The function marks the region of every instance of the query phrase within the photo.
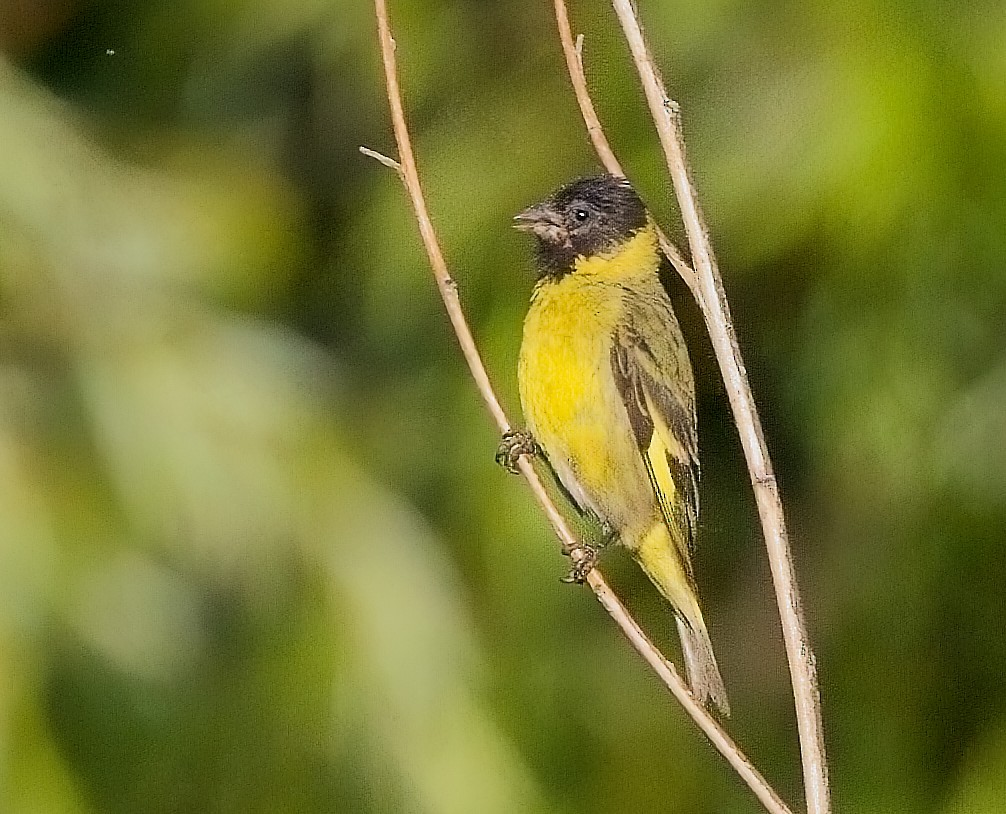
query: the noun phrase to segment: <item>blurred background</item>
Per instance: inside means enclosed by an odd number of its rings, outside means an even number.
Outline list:
[[[587,591],[558,584],[566,564],[523,484],[493,465],[497,434],[472,387],[433,284],[407,202],[394,174],[356,151],[361,144],[394,154],[370,4],[364,0],[1,0],[0,26],[0,811],[24,814],[216,812],[486,813],[758,812],[760,807],[634,654]],[[1001,2],[932,0],[640,0],[640,11],[666,80],[682,106],[690,154],[782,487],[821,681],[837,812],[1004,812],[1006,808],[1006,557],[1006,9]],[[515,361],[532,277],[528,243],[508,227],[511,215],[571,177],[597,169],[569,87],[548,1],[396,0],[391,5],[406,101],[431,212],[499,395],[516,419]],[[734,712],[728,727],[784,798],[802,807],[792,701],[769,576],[742,457],[701,320],[679,281],[671,282],[698,376],[703,483],[697,576]],[[659,218],[680,237],[655,137],[615,19],[604,0],[571,4],[600,114],[633,179]],[[656,641],[678,658],[670,611],[617,550],[603,567]]]

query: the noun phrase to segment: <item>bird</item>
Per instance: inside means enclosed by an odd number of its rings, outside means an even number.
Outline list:
[[[628,180],[610,174],[576,179],[514,217],[514,227],[535,236],[537,278],[524,324],[518,367],[518,384],[526,428],[505,433],[496,460],[515,472],[521,455],[543,455],[562,490],[580,512],[600,524],[605,542],[613,541],[626,548],[673,609],[690,687],[698,701],[729,715],[727,695],[700,606],[691,557],[697,532],[699,468],[694,378],[683,334],[659,275],[662,258],[655,222]],[[567,581],[583,581],[596,562],[596,548],[582,547]]]

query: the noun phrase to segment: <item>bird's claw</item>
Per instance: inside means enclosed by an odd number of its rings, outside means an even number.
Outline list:
[[[613,526],[606,522],[602,522],[601,537],[597,544],[598,550],[602,550],[619,541],[620,537],[618,532]]]
[[[531,433],[526,430],[510,430],[503,435],[495,456],[496,462],[512,474],[519,474],[518,461],[524,455],[535,456],[541,453],[541,449]]]
[[[579,545],[570,551],[571,566],[568,574],[560,580],[568,584],[581,584],[585,582],[588,575],[596,566],[598,559],[598,550],[592,546],[586,545]]]

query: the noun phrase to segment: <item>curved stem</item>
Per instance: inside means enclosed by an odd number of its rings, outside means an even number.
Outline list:
[[[609,143],[598,118],[589,91],[583,65],[583,34],[573,39],[565,0],[554,0],[555,14],[568,71],[587,131],[602,164],[610,174],[625,177],[623,170]],[[658,238],[662,251],[698,300],[699,295],[695,273],[678,249],[658,226]]]
[[[364,152],[397,171],[410,197],[430,263],[445,306],[476,385],[501,432],[509,430],[510,424],[495,395],[461,308],[457,287],[447,269],[423,196],[404,113],[398,81],[394,39],[391,34],[385,0],[374,1],[392,121],[399,154],[399,162],[368,150]],[[632,644],[709,739],[750,787],[767,810],[773,814],[792,814],[787,807],[708,711],[693,697],[671,663],[666,660],[649,640],[611,589],[599,571],[595,568],[587,576],[587,582],[602,605]],[[518,466],[560,540],[564,552],[568,553],[580,546],[526,458],[522,458]]]
[[[631,0],[613,0],[613,5],[629,45],[664,152],[688,238],[698,284],[699,299],[722,374],[746,458],[768,552],[791,677],[801,749],[806,800],[809,814],[827,814],[830,810],[830,794],[816,664],[807,633],[779,491],[745,369],[718,268],[694,188],[690,180],[677,104],[669,97],[650,56]]]

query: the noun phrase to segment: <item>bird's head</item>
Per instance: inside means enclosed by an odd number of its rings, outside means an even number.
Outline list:
[[[610,175],[578,179],[568,184],[540,203],[526,209],[514,218],[514,228],[534,234],[537,239],[539,264],[542,274],[559,276],[571,270],[577,257],[589,257],[614,251],[647,223],[646,207],[626,179]]]

